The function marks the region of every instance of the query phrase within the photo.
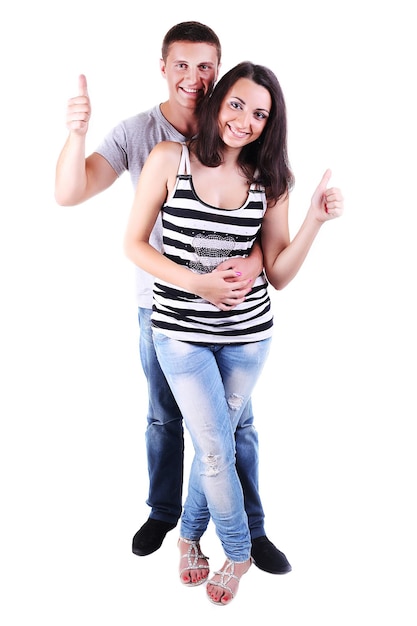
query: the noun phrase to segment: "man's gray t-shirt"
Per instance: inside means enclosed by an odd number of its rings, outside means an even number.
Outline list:
[[[135,191],[143,165],[154,146],[160,142],[166,140],[184,143],[187,139],[169,123],[162,114],[159,105],[147,111],[138,114],[121,122],[109,132],[95,151],[106,159],[119,177],[128,169],[132,184]],[[152,308],[152,294],[154,278],[150,275],[137,267],[136,272],[136,289],[138,306],[146,308]],[[150,242],[157,250],[162,250],[162,230],[161,219],[159,216],[151,235]]]

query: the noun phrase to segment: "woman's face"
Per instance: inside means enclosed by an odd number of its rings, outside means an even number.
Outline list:
[[[220,137],[228,147],[240,148],[258,139],[266,126],[272,103],[269,91],[251,80],[246,78],[240,78],[231,88],[224,99],[220,108],[218,121]]]

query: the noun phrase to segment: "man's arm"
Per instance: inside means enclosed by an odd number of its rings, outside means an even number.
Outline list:
[[[107,188],[117,179],[117,174],[106,160],[101,155],[94,153],[86,158],[85,154],[86,136],[88,129],[88,125],[91,114],[91,106],[87,88],[86,77],[82,74],[79,78],[79,95],[69,100],[67,108],[67,126],[69,133],[68,137],[57,161],[55,181],[55,198],[57,203],[63,206],[72,206],[83,202]]]

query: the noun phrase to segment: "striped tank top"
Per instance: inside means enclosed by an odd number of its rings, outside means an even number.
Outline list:
[[[184,144],[174,191],[162,207],[163,243],[163,254],[176,263],[186,267],[191,271],[199,273],[209,273],[227,258],[248,256],[259,232],[266,207],[265,192],[257,185],[251,184],[245,203],[239,208],[231,210],[213,207],[200,200],[193,187],[188,149]],[[223,311],[204,299],[157,278],[154,282],[152,324],[155,330],[175,339],[204,344],[237,343],[255,342],[272,336],[273,318],[266,277],[263,271],[255,281],[252,289],[243,302],[230,311]]]

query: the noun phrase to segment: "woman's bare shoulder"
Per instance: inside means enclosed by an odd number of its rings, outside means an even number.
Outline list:
[[[174,158],[178,159],[180,157],[182,150],[182,144],[178,142],[170,141],[166,140],[158,143],[151,152],[152,155],[156,155],[157,158],[162,158],[167,159]]]

